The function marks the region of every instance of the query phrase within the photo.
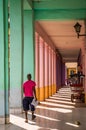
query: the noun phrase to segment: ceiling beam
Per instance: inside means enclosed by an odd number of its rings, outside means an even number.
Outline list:
[[[78,3],[77,0],[72,0],[70,3],[70,0],[65,0],[67,1],[63,0],[33,0],[33,5],[35,13],[35,20],[53,20],[51,19],[60,20],[68,20],[66,19],[71,20],[73,19],[77,20],[81,20],[86,19],[86,0],[78,0]]]
[[[35,10],[35,20],[75,20],[73,19],[78,20],[82,20],[86,19],[86,8],[85,10],[83,9],[73,9],[75,10],[68,9],[64,10],[58,9],[54,10]]]
[[[33,0],[34,2],[33,1],[34,7],[35,10],[39,10],[43,9],[41,10],[52,9],[86,9],[86,0],[77,0],[79,1],[75,0],[71,0],[73,1],[68,0],[64,1],[66,0]]]

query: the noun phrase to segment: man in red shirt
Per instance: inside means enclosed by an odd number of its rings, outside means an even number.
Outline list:
[[[32,120],[34,118],[34,114],[35,108],[33,105],[31,105],[32,100],[35,98],[35,100],[37,100],[36,96],[36,92],[35,89],[36,83],[32,80],[31,79],[31,74],[28,74],[27,77],[28,80],[27,81],[23,83],[23,90],[24,94],[23,103],[23,108],[25,112],[25,122],[27,123],[28,122],[28,118],[27,114],[28,110],[31,110],[32,112]]]

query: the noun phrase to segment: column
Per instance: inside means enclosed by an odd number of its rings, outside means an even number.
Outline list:
[[[61,68],[60,59],[58,54],[57,52],[56,59],[56,78],[57,90],[60,88],[61,82],[61,75],[60,66]]]
[[[56,93],[56,53],[54,51],[54,93]]]
[[[36,79],[35,78],[35,38],[34,23],[34,19],[33,14],[34,14],[33,10],[25,10],[24,13],[24,53],[23,51],[24,55],[23,57],[24,59],[23,71],[24,81],[28,78],[26,77],[28,73],[31,73],[32,77],[32,80]]]
[[[45,95],[44,91],[45,93],[44,82],[44,45],[43,40],[40,36],[39,47],[39,80],[40,94],[40,101],[43,101],[45,99]]]
[[[0,23],[0,124],[10,123],[9,122],[9,87],[8,83],[9,84],[8,69],[8,0],[0,0],[0,20],[1,18]]]
[[[84,68],[85,66],[84,70],[85,68],[84,73],[85,75],[84,82],[85,87],[84,85],[85,97],[85,104],[86,102],[86,51],[84,57],[85,63],[84,61],[85,65]]]
[[[10,109],[12,113],[21,112],[22,108],[22,99],[21,92],[22,78],[23,74],[22,72],[23,66],[22,68],[23,64],[22,64],[23,62],[22,55],[23,37],[22,24],[23,26],[22,19],[23,15],[22,10],[23,12],[23,7],[22,3],[23,4],[21,0],[10,0]]]
[[[47,43],[45,43],[45,77],[44,75],[45,79],[45,98],[48,98],[49,96],[49,60],[48,53],[49,51]]]
[[[52,96],[54,93],[54,60],[53,49],[52,52]]]
[[[85,74],[85,56],[83,52],[82,59],[82,69],[84,76]],[[83,79],[83,85],[85,91],[85,76]]]
[[[49,46],[49,96],[53,95],[52,94],[52,63],[51,58],[52,60],[51,53],[51,48]]]
[[[65,64],[66,63],[62,62],[62,69],[61,73],[62,71],[62,75],[61,78],[62,76],[61,80],[62,78],[61,82],[62,80],[62,85],[65,85]]]
[[[40,100],[40,92],[39,89],[40,91],[39,86],[39,37],[38,33],[35,33],[35,75],[36,87],[36,91],[37,99]]]

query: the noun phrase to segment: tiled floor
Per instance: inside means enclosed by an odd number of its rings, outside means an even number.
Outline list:
[[[78,103],[80,102],[74,103],[72,103],[70,99],[70,89],[68,88],[64,88],[66,89],[62,89],[57,93],[48,99],[47,98],[45,102],[41,102],[40,105],[38,105],[35,112],[36,117],[33,122],[32,120],[31,122],[31,114],[29,111],[28,114],[29,122],[27,123],[24,122],[24,113],[15,115],[11,114],[10,117],[10,124],[4,125],[0,125],[0,130],[86,130],[86,105],[83,103]],[[78,123],[75,121],[79,121],[80,123],[80,125],[75,124]]]

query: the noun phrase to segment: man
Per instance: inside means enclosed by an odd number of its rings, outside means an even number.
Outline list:
[[[27,114],[28,110],[31,110],[32,112],[32,119],[33,121],[35,108],[33,105],[31,105],[32,100],[35,98],[35,100],[37,100],[36,96],[36,92],[35,89],[36,83],[35,82],[31,80],[31,74],[28,74],[27,77],[28,80],[27,81],[23,83],[23,89],[24,95],[23,104],[23,108],[25,112],[25,121],[27,124],[28,120],[28,115],[27,117],[28,112]]]

